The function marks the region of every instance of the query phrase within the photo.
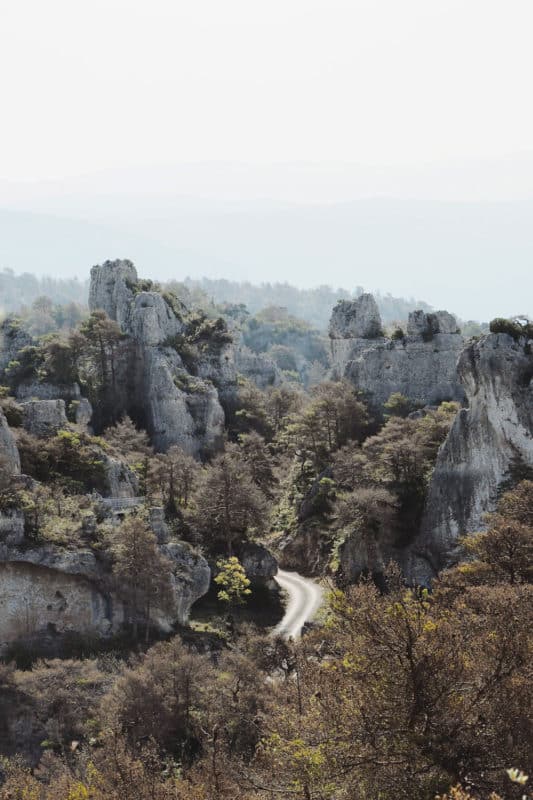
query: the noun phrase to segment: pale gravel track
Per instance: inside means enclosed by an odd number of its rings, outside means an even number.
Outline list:
[[[323,597],[323,589],[317,583],[294,572],[287,572],[283,570],[279,570],[274,579],[287,594],[288,600],[284,616],[278,625],[274,628],[273,633],[288,638],[298,638],[305,623],[313,619],[322,603]]]

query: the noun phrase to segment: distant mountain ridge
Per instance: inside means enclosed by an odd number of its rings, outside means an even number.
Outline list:
[[[33,273],[85,278],[87,265],[118,257],[130,257],[144,273],[164,280],[191,278],[247,280],[254,284],[284,282],[308,288],[326,283],[353,291],[358,284],[373,292],[388,292],[397,297],[423,297],[431,306],[451,309],[463,319],[489,319],[499,315],[533,314],[530,276],[533,251],[531,176],[533,172],[533,154],[524,154],[518,159],[499,159],[494,162],[424,165],[396,170],[345,165],[279,164],[256,168],[248,164],[194,164],[108,171],[52,181],[8,183],[0,180],[0,266]]]

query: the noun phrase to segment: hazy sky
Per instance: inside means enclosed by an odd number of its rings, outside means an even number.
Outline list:
[[[17,180],[73,175],[105,168],[208,160],[251,161],[346,161],[360,164],[397,165],[514,153],[533,147],[533,106],[531,102],[533,3],[528,0],[21,0],[0,1],[0,72],[1,78],[0,177]]]
[[[533,104],[530,97],[533,72],[533,0],[0,0],[0,268],[85,277],[91,265],[106,258],[131,257],[145,276],[179,278],[186,275],[287,281],[306,286],[328,283],[352,289],[357,285],[423,299],[477,319],[533,311]]]

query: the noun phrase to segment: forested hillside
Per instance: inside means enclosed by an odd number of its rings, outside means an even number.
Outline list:
[[[274,797],[308,800],[493,800],[527,796],[531,756],[533,577],[533,435],[531,323],[524,319],[492,321],[489,334],[466,340],[452,314],[416,309],[400,327],[387,328],[374,297],[364,293],[330,307],[328,335],[276,305],[252,314],[238,302],[199,306],[203,294],[141,279],[130,260],[93,266],[86,307],[39,297],[19,315],[7,315],[0,327],[0,749],[0,800],[270,800]],[[297,572],[322,589],[322,607],[296,627],[297,639],[287,637],[293,597],[279,593],[278,571]]]

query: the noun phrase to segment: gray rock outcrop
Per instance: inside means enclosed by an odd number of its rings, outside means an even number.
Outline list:
[[[409,314],[407,329],[408,336],[421,336],[427,340],[437,334],[456,334],[460,333],[456,318],[447,311],[440,311],[427,313],[421,310],[417,310]]]
[[[246,574],[252,585],[273,587],[273,580],[278,570],[278,564],[276,559],[270,551],[264,546],[260,544],[252,542],[246,542],[239,548],[239,557]]]
[[[47,381],[41,382],[34,380],[32,381],[22,381],[16,388],[15,394],[18,400],[30,400],[34,399],[41,400],[53,400],[62,399],[66,401],[76,401],[81,399],[81,392],[78,383],[66,384],[55,384]]]
[[[0,605],[3,610],[0,620],[0,653],[6,649],[11,642],[50,635],[59,635],[74,632],[84,635],[107,636],[117,631],[124,620],[124,611],[121,601],[107,593],[100,580],[101,570],[92,551],[82,549],[70,550],[49,545],[34,548],[9,546],[9,541],[5,535],[0,543]]]
[[[65,429],[68,425],[64,400],[60,399],[58,400],[30,400],[22,403],[23,415],[23,427],[30,433],[38,437],[47,437],[55,435],[60,430]]]
[[[126,331],[139,343],[146,346],[154,346],[161,345],[184,331],[184,323],[178,318],[173,310],[160,294],[156,292],[149,292],[143,291],[134,296],[129,315],[130,321]]]
[[[14,642],[65,634],[74,632],[83,635],[109,636],[118,630],[124,618],[123,606],[117,599],[113,600],[93,582],[82,577],[42,566],[36,566],[27,561],[5,561],[0,564],[0,604],[2,608],[2,616],[0,620],[0,654]]]
[[[66,384],[56,384],[46,381],[41,382],[33,380],[20,383],[16,388],[15,395],[19,401],[59,401],[64,402],[66,418],[73,422],[86,432],[90,432],[90,424],[93,414],[93,410],[91,404],[87,398],[82,396],[78,383]],[[45,417],[47,413],[45,405],[34,409],[37,416],[41,415]],[[65,426],[65,422],[58,427],[52,426],[53,432]],[[44,434],[36,433],[36,435],[48,435],[45,430]],[[55,413],[61,416],[60,410]]]
[[[171,348],[147,347],[142,347],[142,359],[137,363],[140,371],[138,384],[147,424],[155,450],[166,451],[171,446],[176,444],[193,456],[216,451],[222,440],[225,417],[217,392],[212,383],[188,374],[178,354]]]
[[[455,318],[446,311],[431,313],[416,311],[410,314],[407,335],[399,338],[370,338],[352,334],[353,330],[360,335],[361,330],[353,320],[352,302],[342,301],[334,308],[330,330],[332,377],[347,379],[363,392],[372,406],[378,411],[392,394],[397,392],[422,405],[434,405],[446,400],[464,401],[464,393],[457,375],[456,364],[464,343]],[[370,302],[365,299],[365,308],[370,307]],[[362,295],[359,300],[368,296]]]
[[[379,310],[376,302],[372,294],[362,294],[354,300],[339,300],[333,310],[329,327],[329,334],[331,339],[350,339],[354,338],[369,339],[374,339],[382,336],[382,324]]]
[[[140,291],[136,270],[131,262],[116,261],[93,267],[91,271],[91,283],[89,303],[91,310],[102,309],[119,324],[132,343],[130,367],[131,392],[124,400],[124,412],[141,409],[154,446],[158,451],[166,451],[171,445],[178,445],[194,456],[215,451],[222,441],[225,417],[218,393],[211,379],[190,375],[176,349],[177,339],[183,334],[185,326],[180,314],[161,293],[150,291]]]
[[[485,513],[494,511],[500,490],[512,476],[514,467],[533,468],[533,357],[530,344],[523,339],[517,342],[506,334],[491,334],[467,346],[458,361],[458,374],[466,392],[469,407],[459,412],[445,441],[441,447],[431,481],[420,534],[411,547],[405,570],[409,579],[421,583],[427,583],[441,569],[454,562],[460,556],[456,545],[460,536],[483,529]]]
[[[91,274],[89,294],[89,306],[90,310],[103,309],[111,319],[116,320],[123,329],[127,329],[129,324],[129,314],[133,297],[133,289],[138,280],[136,269],[130,260],[117,260],[115,261],[107,261],[103,264],[94,266],[91,270]]]
[[[348,583],[355,583],[362,574],[369,574],[375,577],[384,573],[386,564],[396,555],[391,553],[389,548],[385,543],[381,543],[376,537],[360,534],[347,536],[339,548],[339,573],[344,581]]]
[[[159,616],[159,627],[170,629],[169,622],[177,621],[183,625],[187,620],[193,603],[208,592],[211,578],[211,571],[207,561],[188,544],[180,541],[173,541],[160,547],[162,553],[168,557],[174,566],[172,575],[174,594],[174,601],[171,619]]]
[[[2,459],[5,470],[10,474],[20,474],[20,459],[19,454],[13,434],[2,411],[0,409],[0,456]]]
[[[101,462],[102,460],[105,479],[105,494],[111,498],[118,499],[133,498],[139,496],[138,477],[129,466],[119,459],[110,456],[102,450],[97,456]]]

